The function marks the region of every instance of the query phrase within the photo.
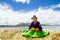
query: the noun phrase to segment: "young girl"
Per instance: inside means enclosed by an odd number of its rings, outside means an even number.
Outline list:
[[[29,29],[30,31],[34,30],[38,31],[42,31],[42,26],[41,28],[40,22],[37,21],[37,18],[34,14],[33,17],[31,19],[33,20],[30,26],[29,25]]]
[[[48,32],[43,31],[41,25],[39,24],[41,23],[37,21],[37,18],[34,14],[33,17],[31,19],[33,20],[30,26],[29,25],[29,30],[23,30],[22,35],[26,37],[43,37],[49,34],[48,33]]]

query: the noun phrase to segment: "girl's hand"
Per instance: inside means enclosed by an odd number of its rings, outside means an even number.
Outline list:
[[[33,26],[30,30],[29,28],[30,31],[35,30],[35,28]]]
[[[33,28],[32,26],[31,30],[35,30],[34,26]]]
[[[37,31],[39,31],[39,28],[34,29]]]

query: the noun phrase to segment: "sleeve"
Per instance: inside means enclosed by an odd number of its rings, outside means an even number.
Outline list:
[[[39,26],[39,29],[42,30],[42,28],[40,24],[40,22],[38,22]]]
[[[33,23],[31,23],[29,27],[29,29],[32,27]]]
[[[38,22],[38,26],[41,26],[40,22]]]
[[[39,21],[37,25],[40,26],[40,22]]]

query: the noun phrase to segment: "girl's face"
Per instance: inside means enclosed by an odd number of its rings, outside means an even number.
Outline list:
[[[38,20],[35,18],[32,19],[34,23],[35,22]]]

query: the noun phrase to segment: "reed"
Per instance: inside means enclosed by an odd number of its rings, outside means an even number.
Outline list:
[[[3,40],[60,40],[60,32],[56,31],[49,31],[50,33],[48,36],[40,38],[29,38],[23,37],[21,33],[22,33],[22,30],[14,29],[6,29],[8,30],[4,29],[0,29],[0,39]]]

